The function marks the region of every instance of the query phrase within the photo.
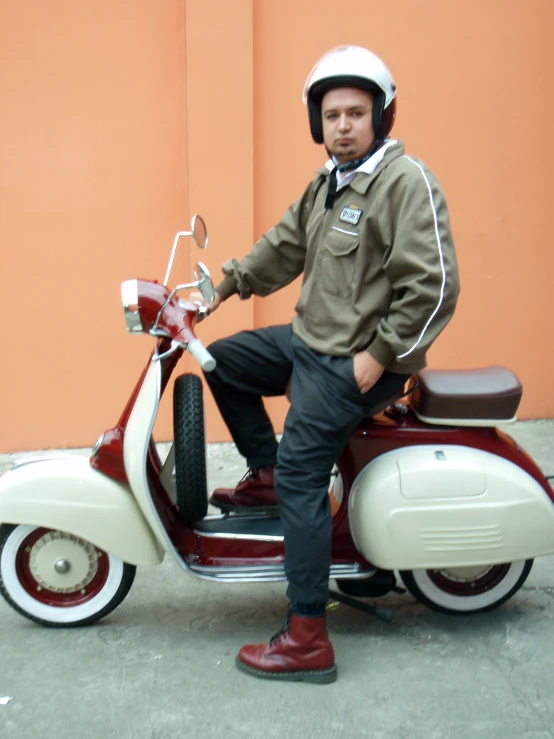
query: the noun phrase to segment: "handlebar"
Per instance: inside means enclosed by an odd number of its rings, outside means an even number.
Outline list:
[[[216,360],[204,346],[200,340],[195,338],[189,342],[187,348],[190,354],[195,357],[199,363],[203,371],[208,372],[213,371],[216,366]]]
[[[214,371],[217,362],[194,333],[194,327],[197,322],[209,314],[209,306],[175,298],[177,291],[189,287],[197,287],[196,283],[189,285],[180,285],[168,294],[168,289],[155,282],[143,280],[131,280],[124,283],[122,290],[122,297],[128,330],[133,333],[148,333],[158,339],[169,339],[171,343],[168,349],[160,353],[160,342],[151,359],[156,362],[161,361],[187,349],[196,358],[204,372]],[[209,280],[209,277],[203,276],[204,281]]]
[[[152,359],[157,362],[166,359],[176,352],[186,349],[196,358],[204,372],[209,372],[214,370],[216,366],[216,360],[204,346],[200,340],[195,337],[187,341],[172,340],[170,349],[162,354],[154,354]]]

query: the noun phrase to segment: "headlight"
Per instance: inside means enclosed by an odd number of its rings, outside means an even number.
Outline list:
[[[127,329],[130,333],[143,333],[143,328],[139,312],[138,299],[138,282],[135,278],[134,280],[128,280],[123,282],[121,288],[121,293]]]

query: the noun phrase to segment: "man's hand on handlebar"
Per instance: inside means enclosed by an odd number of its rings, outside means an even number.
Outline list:
[[[205,308],[205,311],[199,311],[199,319],[203,312],[202,318],[206,317],[215,311],[220,305],[223,302],[219,294],[216,291],[214,300],[211,304],[206,301],[201,292],[197,291],[190,292],[189,298],[190,302],[201,307]]]

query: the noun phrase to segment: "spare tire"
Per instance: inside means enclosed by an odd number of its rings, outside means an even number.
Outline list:
[[[206,449],[202,383],[199,377],[193,374],[183,374],[175,380],[173,395],[173,415],[177,506],[180,516],[185,523],[192,525],[206,516],[208,507],[206,468]]]

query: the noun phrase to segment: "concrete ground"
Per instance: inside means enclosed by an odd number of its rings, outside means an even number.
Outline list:
[[[554,736],[554,556],[537,560],[525,585],[513,599],[493,613],[468,617],[452,617],[431,612],[406,594],[387,596],[379,602],[394,609],[395,621],[389,625],[344,606],[329,612],[329,625],[340,671],[338,682],[325,686],[256,680],[235,670],[235,654],[242,643],[264,641],[281,626],[286,607],[285,584],[224,585],[201,581],[183,572],[169,559],[156,568],[140,568],[128,598],[100,624],[82,629],[47,629],[31,623],[0,601],[0,739],[102,739],[247,738],[420,739],[544,739]],[[521,422],[507,430],[533,455],[546,474],[554,476],[554,421]],[[212,445],[208,451],[210,487],[237,482],[245,467],[231,445]],[[0,472],[6,470],[17,455],[0,455]]]

